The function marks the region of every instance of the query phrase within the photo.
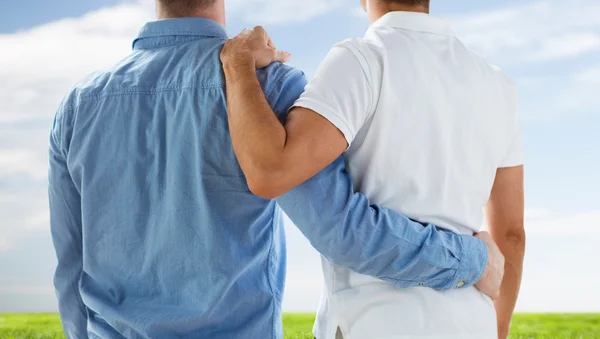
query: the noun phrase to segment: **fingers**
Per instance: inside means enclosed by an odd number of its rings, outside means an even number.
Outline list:
[[[493,301],[496,301],[500,299],[500,292],[498,289],[498,291],[494,293],[490,296]]]
[[[246,37],[251,35],[252,34],[252,30],[248,29],[249,28],[244,28],[238,35],[238,37]]]
[[[265,27],[259,26],[255,26],[252,30],[258,35],[259,35],[268,39],[268,34],[264,28]]]
[[[285,63],[290,61],[292,57],[292,55],[288,52],[283,51],[273,50],[273,60],[274,62],[278,62]]]
[[[491,239],[491,235],[487,232],[485,231],[481,231],[483,232],[476,233],[474,236],[479,239]]]
[[[222,53],[222,61],[228,54],[244,54],[248,58],[254,59],[254,61],[256,68],[263,68],[274,62],[279,62],[284,63],[291,60],[291,54],[287,52],[278,50],[266,31],[262,26],[257,26],[252,29],[245,29],[236,37],[227,42],[224,47]]]

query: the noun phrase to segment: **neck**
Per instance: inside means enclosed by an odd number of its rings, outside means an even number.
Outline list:
[[[375,0],[367,3],[367,10],[368,10],[370,25],[385,15],[391,12],[402,11],[406,12],[429,13],[429,6],[419,5],[408,5],[404,4],[390,3],[382,1]]]
[[[189,17],[194,17],[207,19],[215,21],[225,27],[226,25],[225,12],[224,1],[217,1],[211,7],[199,9],[185,13],[181,13],[165,7],[161,2],[157,0],[156,3],[156,7],[157,19],[169,19]]]

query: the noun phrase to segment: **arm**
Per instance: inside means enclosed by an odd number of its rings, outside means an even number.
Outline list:
[[[486,208],[486,214],[492,237],[505,257],[505,273],[500,290],[500,297],[495,300],[495,307],[497,311],[499,338],[508,338],[510,324],[519,292],[522,277],[526,238],[524,228],[524,201],[523,178],[523,166],[518,167],[502,168],[498,170],[490,198]]]
[[[227,43],[222,52],[223,67],[226,77],[229,126],[234,150],[252,192],[264,198],[271,199],[281,195],[313,176],[341,155],[348,146],[346,139],[338,128],[318,113],[306,108],[294,108],[290,111],[287,121],[282,125],[264,95],[256,74],[257,61],[255,56],[247,49],[247,45],[267,46],[269,41],[263,29],[249,34],[243,34]]]
[[[58,262],[54,277],[54,281],[63,328],[68,338],[73,339],[82,339],[87,338],[87,311],[80,294],[79,287],[79,282],[82,271],[82,241],[80,196],[71,179],[66,162],[66,153],[60,144],[61,136],[60,120],[58,116],[50,139],[49,164],[49,194],[51,231]]]
[[[488,258],[486,245],[474,237],[443,231],[432,225],[423,225],[391,210],[370,204],[367,198],[361,193],[355,193],[351,180],[345,169],[344,160],[340,157],[323,171],[278,199],[278,203],[294,223],[321,254],[333,264],[349,268],[361,274],[371,275],[394,284],[399,287],[411,287],[424,286],[440,290],[470,287],[481,279]]]

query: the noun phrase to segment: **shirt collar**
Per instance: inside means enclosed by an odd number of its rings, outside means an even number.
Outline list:
[[[441,18],[433,17],[426,13],[399,11],[394,11],[386,14],[371,25],[371,27],[391,27],[431,33],[445,35],[454,36],[454,33],[448,21]]]
[[[195,37],[216,38],[224,40],[228,38],[225,28],[215,21],[209,19],[199,18],[191,18],[186,18],[166,19],[149,22],[142,27],[137,37],[133,42],[133,49],[144,49],[161,47],[175,43],[179,41],[189,40]],[[189,39],[174,39],[169,41],[164,37],[186,37]]]

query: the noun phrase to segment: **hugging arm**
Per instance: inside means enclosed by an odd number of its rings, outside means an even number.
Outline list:
[[[257,63],[243,54],[226,56],[235,45],[225,45],[222,56],[227,82],[228,109],[230,130],[235,153],[253,191],[266,198],[278,197],[277,202],[316,249],[333,264],[350,268],[359,273],[373,276],[393,283],[400,287],[425,286],[441,290],[470,286],[478,282],[486,268],[488,253],[485,243],[471,236],[460,235],[438,229],[435,225],[423,225],[391,210],[370,204],[364,194],[356,193],[341,154],[348,146],[343,134],[325,118],[309,110],[292,110],[288,118],[288,111],[304,90],[306,80],[301,72],[282,66],[271,66],[261,74],[275,70],[271,76],[273,85],[262,89],[255,70]]]
[[[349,268],[357,273],[370,275],[392,283],[399,287],[409,287],[424,286],[440,290],[445,290],[471,286],[479,281],[486,267],[487,257],[487,246],[477,238],[441,230],[434,225],[423,225],[389,209],[370,204],[368,200],[363,194],[354,192],[350,177],[345,168],[344,159],[340,157],[324,170],[276,200],[294,223],[320,253],[333,264]]]

